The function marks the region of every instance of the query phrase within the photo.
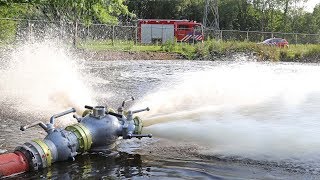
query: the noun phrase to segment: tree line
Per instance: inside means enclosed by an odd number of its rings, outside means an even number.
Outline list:
[[[220,29],[227,30],[259,31],[280,32],[289,32],[312,33],[320,33],[320,2],[313,10],[313,12],[307,12],[298,4],[307,3],[307,0],[218,0],[219,24]],[[205,0],[128,0],[126,3],[129,9],[129,11],[135,14],[140,18],[151,18],[186,19],[202,22]]]
[[[205,0],[0,0],[0,18],[9,18],[38,19],[57,22],[78,22],[83,23],[89,26],[93,23],[119,24],[134,23],[138,19],[187,19],[202,22]],[[320,33],[320,2],[313,10],[313,12],[307,12],[297,4],[309,1],[307,0],[218,0],[219,18],[219,28],[225,30],[261,31],[284,32]],[[17,22],[13,21],[0,20],[0,39],[11,36],[16,32]]]

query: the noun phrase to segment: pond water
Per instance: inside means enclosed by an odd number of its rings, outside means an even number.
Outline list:
[[[96,61],[74,60],[61,51],[49,48],[38,51],[22,49],[14,54],[1,68],[0,93],[1,108],[0,113],[0,152],[11,151],[18,145],[35,138],[42,138],[47,134],[37,127],[23,132],[18,131],[20,126],[39,120],[47,122],[52,114],[74,107],[81,113],[83,105],[107,105],[116,109],[124,99],[134,96],[136,101],[128,104],[129,110],[150,107],[150,111],[139,114],[145,121],[144,131],[155,136],[151,139],[119,140],[118,145],[110,153],[85,154],[77,156],[75,161],[59,162],[55,163],[49,168],[36,172],[30,172],[10,177],[14,179],[130,179],[303,179],[316,179],[320,174],[320,110],[320,85],[317,81],[320,76],[320,68],[318,64],[278,63],[262,63],[240,56],[228,61],[150,61],[146,60],[136,61]],[[57,125],[62,127],[76,122],[69,116],[59,120]]]

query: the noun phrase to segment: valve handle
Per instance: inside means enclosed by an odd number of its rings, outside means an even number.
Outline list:
[[[149,111],[150,109],[148,106],[147,108],[133,111],[131,111],[132,113],[133,114],[145,111]]]
[[[50,124],[45,124],[41,121],[39,121],[32,123],[28,125],[22,126],[20,128],[21,131],[25,131],[25,130],[38,125],[42,128],[49,133],[50,132],[54,129],[54,124],[55,118],[57,118],[65,115],[76,111],[74,108],[70,108],[72,109],[65,111],[58,114],[53,115],[50,119]]]
[[[152,134],[128,134],[127,137],[128,139],[135,138],[142,139],[140,138],[147,137],[152,138]]]
[[[91,106],[85,105],[84,108],[91,110],[93,110],[93,107]]]
[[[80,123],[81,122],[81,118],[79,117],[75,114],[72,116]]]
[[[105,113],[116,117],[123,118],[123,115],[111,112],[107,112]]]
[[[132,96],[131,98],[123,101],[121,107],[123,108],[124,107],[126,102],[133,101],[136,99]]]
[[[38,125],[44,129],[46,132],[48,128],[47,129],[47,125],[45,125],[42,121],[38,121],[33,123],[32,123],[28,125],[22,126],[20,128],[21,131],[25,131],[25,130]]]
[[[55,118],[58,118],[62,116],[66,115],[70,113],[76,112],[75,108],[72,108],[68,110],[54,115],[50,118],[50,124],[54,125],[52,124],[54,124]]]
[[[121,118],[124,117],[120,114],[115,113],[111,112],[107,112],[106,110],[105,114],[109,115],[107,114],[117,117]],[[91,106],[86,105],[84,106],[86,109],[93,110],[93,107]]]

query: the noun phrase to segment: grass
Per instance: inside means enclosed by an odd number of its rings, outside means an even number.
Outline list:
[[[298,61],[296,62],[305,61],[308,59],[316,58],[319,62],[320,52],[320,45],[315,45],[307,44],[305,45],[299,44],[297,45],[292,45],[291,44],[289,48],[284,48],[270,47],[266,48],[260,47],[260,51],[266,51],[262,53],[260,53],[260,55],[265,57],[269,57],[270,60],[275,61],[287,61],[291,62]]]
[[[139,44],[135,45],[134,41],[120,41],[118,40],[113,42],[110,40],[103,41],[99,40],[94,40],[96,41],[90,41],[80,42],[78,46],[78,48],[90,50],[102,51],[103,50],[123,51],[149,51],[156,52],[161,51],[161,47],[158,45],[141,45]]]
[[[105,50],[120,51],[126,51],[147,52],[169,52],[181,54],[185,56],[185,57],[189,59],[193,59],[195,57],[193,57],[196,53],[196,49],[193,45],[186,43],[167,42],[163,44],[150,44],[152,45],[135,44],[134,41],[115,41],[113,42],[109,40],[105,41],[92,41],[80,42],[78,46],[78,48],[83,49],[99,51]]]
[[[6,42],[0,41],[0,48],[8,48],[12,46],[12,43],[8,43]]]
[[[259,57],[260,60],[279,61],[306,61],[306,59],[310,59],[315,58],[320,62],[320,44],[304,44],[292,45],[288,48],[281,48],[269,46],[261,45],[253,42],[243,41],[219,41],[212,39],[211,41],[210,39],[202,43],[193,44],[172,42],[167,42],[163,44],[158,44],[148,45],[136,44],[132,41],[97,41],[88,41],[80,43],[78,47],[82,49],[94,50],[98,51],[102,50],[123,51],[165,52],[171,52],[180,54],[184,55],[188,59],[210,59],[213,57],[227,56],[226,55],[239,52],[252,53]]]

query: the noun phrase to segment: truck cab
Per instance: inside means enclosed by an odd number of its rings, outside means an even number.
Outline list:
[[[187,21],[189,22],[177,22],[175,31],[176,37],[178,42],[191,42],[189,43],[196,42],[202,42],[204,38],[203,32],[203,28],[202,24],[191,21]]]

